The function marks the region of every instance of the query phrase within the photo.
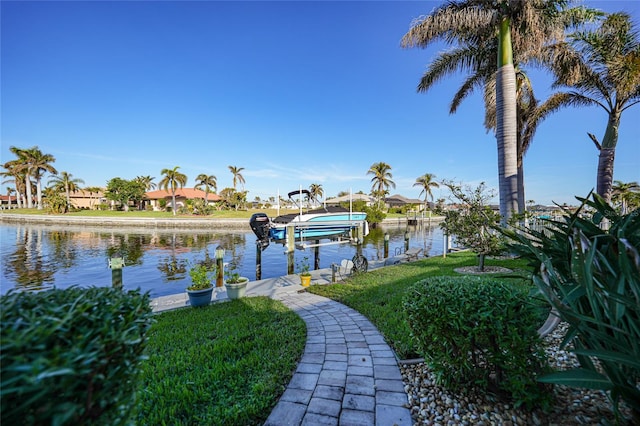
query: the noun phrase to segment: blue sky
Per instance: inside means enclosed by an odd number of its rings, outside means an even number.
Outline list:
[[[177,167],[190,178],[186,186],[193,187],[198,173],[215,174],[219,190],[233,185],[228,166],[242,167],[249,201],[258,196],[264,199],[315,183],[321,184],[328,198],[342,191],[371,191],[371,176],[366,174],[372,164],[382,161],[391,165],[396,188],[390,192],[417,198],[421,189],[412,185],[424,172],[473,185],[483,181],[497,190],[497,150],[494,136],[483,129],[483,109],[480,92],[464,102],[456,115],[448,115],[449,103],[463,78],[448,78],[426,94],[418,94],[415,88],[428,63],[444,48],[402,49],[399,43],[413,19],[430,12],[439,1],[328,1],[249,2],[200,1],[18,2],[0,1],[1,21],[1,162],[13,159],[8,147],[37,147],[56,157],[55,167],[85,181],[85,186],[104,186],[113,176],[128,179],[147,174],[161,180],[161,169]],[[586,132],[603,137],[607,116],[602,109],[565,109],[543,122],[525,159],[526,198],[548,205],[553,202],[575,204],[575,195],[584,196],[594,187],[598,153]],[[640,104],[623,113],[613,178],[627,182],[640,180]],[[640,26],[640,1],[602,1],[585,3],[609,11],[626,10]],[[550,79],[543,72],[531,72],[538,98],[548,96]],[[447,197],[448,191],[435,189],[435,197]]]

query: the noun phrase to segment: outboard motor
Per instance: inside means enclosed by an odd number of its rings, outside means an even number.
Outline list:
[[[264,250],[269,244],[269,237],[270,221],[268,217],[265,213],[256,213],[251,216],[250,221],[250,226],[257,238],[262,250]]]

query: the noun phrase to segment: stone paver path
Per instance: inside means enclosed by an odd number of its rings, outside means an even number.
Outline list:
[[[394,354],[381,335],[369,320],[355,310],[332,300],[305,292],[295,293],[285,292],[271,296],[287,305],[303,318],[307,326],[307,342],[303,356],[286,390],[265,423],[270,426],[318,425],[411,426],[412,422],[406,394],[400,371]]]

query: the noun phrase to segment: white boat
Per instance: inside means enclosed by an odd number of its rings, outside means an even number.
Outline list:
[[[313,197],[309,191],[300,189],[289,193],[288,197],[299,209],[298,213],[280,215],[272,219],[263,213],[255,213],[250,220],[250,225],[262,247],[266,248],[271,241],[285,244],[288,238],[288,233],[293,231],[295,241],[316,240],[331,238],[335,239],[339,237],[351,237],[352,232],[362,227],[363,231],[363,236],[368,234],[368,226],[365,212],[354,212],[343,207],[337,206],[324,207]]]

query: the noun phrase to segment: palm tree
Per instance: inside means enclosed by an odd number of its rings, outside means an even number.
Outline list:
[[[611,200],[613,183],[615,150],[618,142],[618,131],[623,111],[640,102],[640,67],[638,63],[640,56],[640,39],[628,13],[615,13],[607,16],[596,31],[586,32],[577,32],[571,36],[573,42],[554,45],[553,58],[555,79],[554,87],[574,88],[572,91],[555,93],[540,107],[539,121],[564,106],[598,106],[605,110],[608,116],[607,126],[601,143],[594,134],[588,134],[599,151],[596,192],[608,202]]]
[[[412,186],[418,186],[423,187],[419,195],[425,194],[425,211],[428,207],[427,199],[429,196],[433,202],[432,188],[438,188],[439,184],[435,181],[434,182],[435,175],[430,173],[426,173],[416,179],[416,182]]]
[[[318,184],[314,183],[309,186],[309,191],[312,197],[316,199],[318,199],[324,195],[324,191],[321,184]]]
[[[431,14],[416,20],[402,40],[403,47],[427,47],[433,42],[442,40],[450,44],[457,42],[458,47],[441,55],[428,69],[418,87],[418,91],[425,91],[445,75],[466,69],[472,73],[455,96],[451,109],[453,113],[461,101],[478,86],[484,86],[490,78],[495,80],[495,106],[496,112],[495,129],[498,151],[498,166],[500,197],[500,211],[504,225],[518,209],[518,181],[517,106],[514,56],[524,63],[528,59],[540,57],[544,44],[550,40],[562,39],[565,27],[586,16],[585,9],[575,9],[569,14],[558,13],[567,2],[563,0],[530,0],[526,1],[504,0],[461,0],[448,2],[434,9]]]
[[[157,188],[157,185],[152,181],[156,178],[149,175],[145,176],[138,176],[133,180],[143,184],[146,191],[149,191]]]
[[[233,166],[228,166],[229,169],[233,176],[233,187],[235,190],[238,182],[242,184],[244,190],[244,186],[245,180],[241,173],[244,169],[245,168]]]
[[[396,184],[392,180],[391,166],[383,162],[379,162],[373,164],[367,172],[367,174],[373,175],[371,180],[372,184],[372,194],[377,198],[379,207],[382,208],[382,202],[384,195],[388,194],[388,187],[396,188]]]
[[[42,187],[41,183],[44,173],[48,172],[54,175],[57,174],[57,170],[50,164],[56,161],[52,154],[43,154],[39,148],[36,146],[26,150],[30,164],[30,168],[36,181],[37,193],[37,209],[40,210],[43,208],[42,197]]]
[[[516,67],[516,106],[517,128],[517,176],[518,198],[518,213],[522,214],[526,212],[524,174],[524,156],[530,147],[537,128],[537,123],[533,118],[536,114],[539,103],[535,96],[531,82],[525,72]],[[495,90],[495,79],[490,79],[485,87],[485,127],[488,129],[495,129],[496,125]]]
[[[16,194],[17,208],[22,208],[22,197],[24,193],[25,181],[25,172],[24,168],[19,165],[15,160],[5,163],[3,166],[6,171],[0,173],[1,176],[9,178],[10,179],[3,180],[1,184],[13,183],[15,187]]]
[[[215,193],[217,190],[217,178],[213,175],[199,174],[196,178],[197,185],[196,183],[195,189],[199,189],[204,187],[205,193],[205,205],[208,205],[208,194],[212,188]]]
[[[622,181],[616,180],[614,183],[612,190],[612,200],[619,203],[621,207],[621,214],[627,214],[630,206],[635,207],[637,201],[640,201],[640,185],[636,182],[623,183]]]
[[[73,178],[72,174],[65,171],[61,171],[59,175],[54,176],[50,179],[48,183],[58,192],[65,191],[66,201],[66,211],[69,211],[71,206],[70,195],[71,192],[75,192],[79,189],[78,184],[84,184],[84,180],[77,178]]]
[[[26,208],[32,208],[33,206],[31,172],[27,150],[12,146],[11,145],[10,151],[19,158],[8,162],[3,166],[7,169],[11,169],[14,176],[19,177],[23,182],[20,189],[24,189]]]
[[[159,188],[166,190],[171,189],[172,199],[172,205],[173,215],[176,216],[176,204],[175,193],[177,188],[183,188],[187,181],[187,176],[183,174],[178,171],[179,167],[180,166],[176,166],[172,169],[162,169],[161,174],[165,176],[162,179],[159,183]]]

